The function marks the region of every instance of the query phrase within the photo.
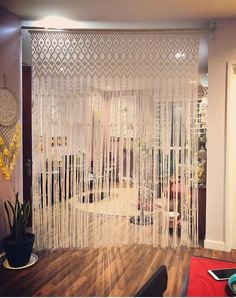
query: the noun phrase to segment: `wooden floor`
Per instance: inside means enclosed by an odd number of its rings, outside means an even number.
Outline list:
[[[160,249],[147,246],[132,245],[119,248],[110,247],[97,249],[64,249],[42,252],[37,252],[39,260],[35,265],[27,269],[14,271],[5,269],[1,264],[0,269],[0,296],[108,296],[133,296],[137,291],[157,269],[162,264],[166,264],[168,272],[168,287],[164,296],[179,296],[181,292],[183,281],[189,265],[190,255],[195,255],[208,257],[231,261],[236,261],[236,250],[229,253],[200,248],[198,249],[190,249],[181,247],[177,249]]]

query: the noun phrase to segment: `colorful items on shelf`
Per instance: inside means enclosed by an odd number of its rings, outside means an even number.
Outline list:
[[[201,185],[206,185],[206,172],[207,156],[207,152],[203,146],[202,146],[200,150],[199,149],[198,158],[198,183]]]

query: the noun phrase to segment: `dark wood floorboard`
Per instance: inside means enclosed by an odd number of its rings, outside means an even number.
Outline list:
[[[0,296],[90,296],[133,296],[138,290],[151,276],[162,263],[167,266],[169,280],[165,296],[180,296],[184,279],[189,266],[190,255],[202,256],[236,262],[236,251],[234,250],[229,253],[201,248],[194,249],[181,247],[176,249],[161,249],[143,245],[131,245],[133,246],[111,247],[95,249],[90,248],[84,249],[65,249],[36,252],[39,257],[39,261],[33,266],[26,269],[13,271],[5,269],[1,264],[0,269]]]

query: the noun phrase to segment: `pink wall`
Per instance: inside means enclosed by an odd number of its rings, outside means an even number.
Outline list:
[[[232,19],[224,20],[217,22],[217,29],[214,35],[210,34],[209,39],[209,56],[208,60],[209,80],[209,95],[208,118],[208,162],[207,185],[207,203],[206,226],[206,236],[205,245],[206,247],[224,249],[225,241],[225,200],[224,195],[225,163],[225,151],[226,107],[226,64],[230,61],[236,61],[236,18]]]
[[[20,105],[21,101],[21,46],[20,31],[21,23],[19,18],[6,10],[0,8],[0,86],[3,86],[3,74],[6,73],[6,86],[13,92],[17,99]],[[14,200],[14,191],[19,191],[21,188],[21,181],[22,177],[21,170],[21,163],[19,158],[18,164],[15,170],[15,175],[10,182],[4,180],[1,171],[0,174],[0,240],[4,237],[7,232],[5,223],[3,215],[3,201],[7,199],[10,200]],[[21,109],[18,113],[21,114]]]

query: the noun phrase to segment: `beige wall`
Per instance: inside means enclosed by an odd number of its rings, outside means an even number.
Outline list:
[[[236,60],[236,18],[234,19],[224,20],[217,22],[217,29],[214,34],[210,34],[209,41],[209,56],[208,60],[209,82],[209,96],[208,119],[208,162],[207,185],[207,203],[206,226],[206,234],[205,247],[214,248],[225,249],[225,199],[224,195],[225,163],[225,140],[226,118],[226,65],[228,61]]]
[[[0,9],[0,86],[3,86],[3,75],[5,72],[6,78],[6,86],[13,92],[17,99],[20,104],[21,102],[21,52],[20,29],[21,23],[18,17],[1,8]],[[5,236],[6,232],[6,228],[3,216],[3,201],[7,199],[12,201],[14,198],[14,192],[17,191],[21,194],[22,192],[22,174],[21,157],[20,157],[13,176],[11,181],[5,181],[3,177],[2,173],[0,173],[0,240]],[[21,115],[21,107],[18,114]]]

